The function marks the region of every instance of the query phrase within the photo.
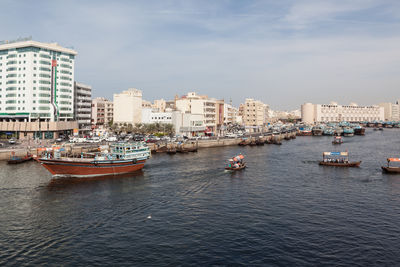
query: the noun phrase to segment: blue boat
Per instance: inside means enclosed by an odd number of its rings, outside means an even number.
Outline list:
[[[346,127],[344,127],[343,130],[343,135],[346,136],[354,136],[354,129],[348,126]]]

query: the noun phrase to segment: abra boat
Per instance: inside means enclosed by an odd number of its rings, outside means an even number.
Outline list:
[[[230,170],[234,171],[241,170],[245,168],[246,168],[246,163],[243,161],[244,157],[242,154],[239,154],[239,155],[232,158],[228,160],[228,166],[225,167],[225,170]]]
[[[361,161],[354,162],[350,162],[349,160],[349,156],[348,152],[323,152],[323,160],[319,162],[319,165],[327,166],[344,167],[359,167],[361,163]]]
[[[333,142],[332,140],[332,144],[342,144],[343,142],[343,141],[341,136],[335,136]]]
[[[33,159],[32,155],[29,154],[31,153],[27,153],[27,155],[21,158],[22,157],[19,157],[15,156],[15,152],[12,152],[12,154],[10,158],[7,162],[9,164],[18,164],[23,163],[29,161],[31,161]]]
[[[390,173],[399,173],[400,175],[400,168],[399,166],[395,167],[396,166],[390,166],[390,162],[400,162],[400,158],[388,158],[387,161],[387,166],[383,166],[381,167],[383,172]]]
[[[72,158],[60,157],[60,153],[57,149],[52,153],[47,153],[44,157],[37,159],[52,175],[56,176],[79,177],[90,177],[122,174],[134,172],[143,168],[146,160],[150,157],[150,149],[142,142],[135,142],[131,143],[116,143],[110,146],[112,152],[105,151],[104,153],[96,154],[94,158],[84,158],[82,153],[81,158]]]

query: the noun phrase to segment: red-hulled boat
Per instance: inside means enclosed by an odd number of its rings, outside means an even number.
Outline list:
[[[45,156],[45,157],[37,159],[52,175],[57,176],[82,177],[88,177],[112,175],[116,175],[130,173],[134,172],[143,168],[146,160],[150,157],[150,149],[143,143],[119,143],[111,145],[111,153],[106,152],[97,155],[93,158],[62,158],[59,151],[54,151],[54,155],[50,153]]]

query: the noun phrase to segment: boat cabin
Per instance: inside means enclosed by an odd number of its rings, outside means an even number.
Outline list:
[[[342,163],[349,163],[349,156],[348,152],[323,152],[323,162]]]
[[[390,166],[391,161],[392,162],[396,162],[398,163],[397,166],[398,164],[397,168],[400,168],[400,158],[387,158],[387,167],[397,167],[395,166]]]
[[[146,145],[141,142],[131,142],[127,143],[117,143],[112,145],[111,148],[111,153],[114,159],[134,159],[141,160],[150,158],[150,150]]]

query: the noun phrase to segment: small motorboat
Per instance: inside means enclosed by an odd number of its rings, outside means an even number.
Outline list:
[[[346,150],[346,152],[323,152],[323,160],[319,162],[319,165],[327,166],[344,167],[359,167],[361,163],[361,161],[351,162],[349,160],[349,154]]]
[[[383,172],[388,173],[395,173],[400,174],[400,166],[390,166],[390,162],[400,162],[400,158],[388,158],[387,161],[387,166],[383,166],[381,167]]]
[[[335,136],[333,142],[332,140],[332,144],[342,144],[343,142],[343,141],[341,136]]]
[[[18,164],[33,160],[33,158],[31,154],[27,153],[27,155],[21,158],[22,157],[19,157],[15,156],[15,152],[12,152],[12,156],[10,158],[7,162],[9,164]]]
[[[239,155],[232,158],[228,160],[228,166],[225,167],[225,170],[237,171],[246,168],[246,165],[244,161],[243,162],[244,156],[241,154],[239,154]]]

